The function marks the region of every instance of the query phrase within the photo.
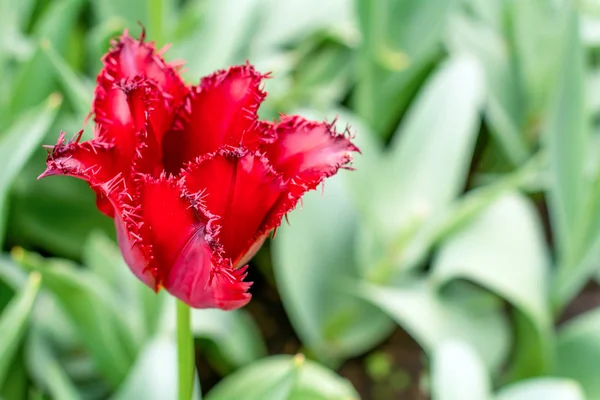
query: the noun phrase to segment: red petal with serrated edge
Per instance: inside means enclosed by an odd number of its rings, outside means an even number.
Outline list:
[[[266,232],[277,227],[281,222],[283,216],[294,208],[304,193],[317,187],[325,178],[333,175],[352,160],[352,152],[359,152],[358,148],[351,143],[346,134],[337,134],[332,124],[321,122],[310,121],[298,116],[286,116],[274,127],[276,139],[269,143],[264,143],[261,147],[276,171],[282,174],[288,184],[286,193],[280,197],[277,203],[265,218],[259,231]]]
[[[167,171],[175,174],[187,163],[206,153],[213,152],[226,145],[237,147],[241,145],[250,149],[257,149],[261,134],[269,134],[265,130],[266,126],[258,122],[257,111],[266,94],[260,89],[261,81],[267,76],[258,73],[251,65],[247,64],[220,71],[202,79],[200,85],[192,89],[185,101],[185,106],[175,122],[174,129],[165,136],[165,162]]]
[[[213,239],[216,234],[213,217],[201,208],[201,204],[195,202],[187,196],[177,180],[162,176],[157,179],[147,177],[140,183],[138,197],[135,202],[136,206],[123,221],[123,228],[119,236],[119,242],[127,263],[135,275],[147,284],[153,284],[156,290],[163,286],[172,294],[194,307],[199,308],[215,307],[226,308],[237,308],[241,298],[245,303],[251,296],[246,293],[250,284],[242,282],[243,276],[236,272],[221,257],[220,245]]]
[[[132,158],[124,158],[130,163],[131,172],[138,174],[142,173],[157,176],[163,171],[161,142],[164,135],[172,121],[172,114],[168,108],[164,107],[164,98],[154,82],[137,77],[133,79],[120,81],[119,86],[127,98],[128,107],[132,117],[131,132],[126,134],[135,138],[135,145]]]
[[[275,128],[276,139],[271,143],[263,144],[261,149],[265,151],[266,155],[273,167],[287,179],[300,183],[309,190],[315,188],[323,179],[336,173],[338,169],[352,160],[352,152],[359,152],[358,148],[352,144],[346,134],[338,134],[332,124],[307,120],[299,116],[285,116]]]
[[[125,32],[121,38],[113,44],[113,49],[103,58],[104,68],[98,75],[93,108],[97,128],[95,135],[103,141],[113,143],[119,154],[118,160],[119,164],[118,169],[125,173],[129,173],[129,167],[137,145],[136,135],[145,123],[144,115],[130,110],[145,94],[147,102],[150,97],[153,105],[146,106],[155,109],[154,126],[159,150],[165,132],[171,125],[175,111],[181,103],[188,90],[173,67],[167,64],[157,53],[152,43],[145,43],[143,35],[139,41],[132,38]],[[149,93],[150,89],[156,93]]]
[[[172,104],[179,105],[188,90],[174,67],[166,63],[158,53],[152,42],[144,42],[144,33],[139,40],[134,39],[126,32],[113,44],[113,48],[103,58],[104,67],[98,76],[94,109],[96,113],[103,108],[97,102],[112,96],[115,84],[124,79],[131,79],[137,76],[154,81],[165,95],[165,97],[170,99]],[[109,118],[113,117],[117,120],[123,120],[116,109],[116,113],[106,113],[105,116]]]
[[[116,174],[113,168],[114,162],[113,145],[96,141],[80,142],[82,131],[69,141],[65,140],[66,132],[61,132],[56,145],[50,148],[47,158],[47,168],[38,178],[56,175],[68,175],[87,181],[97,194],[97,205],[102,212],[110,217],[114,217],[114,208],[109,198],[115,187],[111,184]]]
[[[252,283],[243,281],[246,275],[245,268],[235,270],[224,259],[221,264],[215,263],[215,259],[202,231],[198,230],[190,239],[182,250],[178,258],[172,266],[168,276],[164,282],[164,286],[171,294],[195,308],[207,308],[216,307],[226,310],[230,310],[242,307],[250,301],[251,297],[248,291]]]
[[[222,150],[205,156],[189,167],[182,175],[182,182],[188,192],[195,193],[201,193],[206,209],[213,214],[219,217],[220,232],[217,238],[222,246],[226,257],[231,259],[234,265],[238,265],[240,261],[252,246],[263,233],[259,229],[265,218],[285,190],[285,186],[281,178],[270,166],[265,158],[257,154],[239,149],[236,151]]]

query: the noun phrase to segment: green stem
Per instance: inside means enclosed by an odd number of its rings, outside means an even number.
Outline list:
[[[177,338],[178,360],[179,392],[179,400],[192,400],[193,385],[195,369],[194,350],[194,345],[191,332],[190,315],[190,309],[188,305],[178,300],[177,301]]]

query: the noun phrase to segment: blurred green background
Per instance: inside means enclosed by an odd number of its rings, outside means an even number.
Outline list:
[[[239,311],[197,310],[192,313],[199,381],[196,397],[211,400],[348,400],[352,399],[549,400],[600,399],[600,225],[600,0],[0,0],[0,397],[4,399],[173,399],[177,391],[173,302],[164,292],[157,296],[131,276],[114,242],[113,222],[96,211],[93,193],[84,182],[68,178],[34,179],[44,170],[45,152],[41,144],[54,144],[60,130],[77,133],[90,109],[95,77],[111,39],[127,28],[137,37],[142,22],[158,47],[173,43],[165,58],[186,60],[185,79],[195,84],[203,74],[247,60],[274,77],[265,83],[269,95],[259,113],[268,120],[284,112],[349,124],[363,153],[355,158],[355,172],[343,171],[325,184],[324,194],[313,191],[251,263],[252,303]]]

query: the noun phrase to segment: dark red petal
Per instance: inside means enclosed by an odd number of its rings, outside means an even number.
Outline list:
[[[119,169],[125,173],[129,172],[132,157],[137,146],[137,133],[145,126],[148,103],[152,103],[155,115],[152,119],[153,133],[156,137],[159,153],[163,135],[171,124],[175,110],[181,103],[188,90],[178,75],[174,67],[167,64],[157,53],[152,43],[144,43],[143,38],[139,41],[125,34],[113,44],[113,48],[103,59],[104,67],[98,76],[93,109],[97,125],[96,136],[105,142],[113,143],[119,154]]]
[[[323,179],[336,173],[339,168],[352,161],[352,152],[359,152],[358,148],[352,144],[346,134],[337,134],[332,124],[321,122],[310,121],[298,116],[284,117],[275,128],[276,138],[272,143],[263,144],[261,148],[265,151],[270,162],[277,171],[283,174],[285,178],[301,184],[309,190],[315,188]]]
[[[265,151],[270,163],[286,179],[287,191],[281,196],[265,218],[260,230],[266,232],[279,226],[284,215],[293,209],[306,191],[314,189],[326,178],[334,174],[352,160],[352,152],[359,152],[358,148],[351,143],[346,134],[337,134],[332,125],[321,122],[308,121],[298,116],[284,117],[275,128],[276,139],[270,143],[262,144],[261,149]]]
[[[96,99],[105,95],[114,89],[116,83],[124,79],[131,79],[140,75],[142,78],[155,81],[158,86],[174,103],[179,104],[188,91],[178,74],[175,67],[166,63],[156,50],[153,43],[144,42],[143,34],[140,40],[133,39],[126,31],[118,40],[112,43],[113,47],[103,58],[104,67],[97,77]],[[99,110],[95,102],[94,110]]]
[[[286,189],[281,177],[273,171],[265,158],[257,154],[245,150],[230,151],[223,149],[215,153],[212,153],[198,160],[182,174],[182,182],[187,191],[201,195],[206,208],[210,212],[219,217],[220,232],[217,238],[222,246],[226,257],[231,259],[234,265],[238,265],[241,259],[263,233],[260,229],[264,219]]]
[[[96,141],[80,142],[82,132],[80,132],[70,141],[65,140],[65,133],[61,132],[56,145],[50,148],[47,160],[47,168],[37,179],[53,175],[64,175],[73,176],[87,181],[97,194],[97,204],[99,209],[109,217],[114,217],[114,207],[111,203],[110,196],[115,201],[114,193],[116,189],[116,183],[119,179],[119,175],[114,169],[114,154],[112,145]]]
[[[266,75],[259,74],[250,64],[219,71],[202,79],[200,85],[192,89],[185,101],[185,105],[175,123],[173,131],[169,132],[165,138],[165,163],[169,172],[176,173],[187,163],[206,153],[213,152],[226,145],[235,146],[242,146],[252,149],[257,147],[261,134],[265,133],[265,125],[258,123],[257,111],[266,94],[260,88],[262,80]]]
[[[220,246],[214,239],[217,233],[214,223],[215,218],[201,208],[201,204],[188,197],[178,181],[162,176],[156,179],[147,176],[139,187],[139,197],[135,209],[131,211],[124,222],[128,239],[121,241],[132,248],[125,258],[133,272],[146,283],[153,282],[157,290],[163,285],[170,293],[196,308],[218,307],[228,309],[240,307],[249,301],[250,296],[247,291],[251,283],[242,282],[244,275],[233,270],[228,261],[222,259]]]
[[[220,263],[216,262],[210,247],[201,231],[197,231],[190,239],[182,250],[178,258],[174,263],[167,278],[164,282],[164,287],[173,295],[193,307],[198,308],[211,308],[216,307],[227,310],[231,310],[242,307],[250,301],[251,297],[248,291],[252,283],[242,281],[246,277],[245,268],[235,270],[224,260]]]
[[[173,113],[166,104],[166,99],[154,82],[138,77],[130,79],[123,79],[116,84],[115,89],[111,91],[109,96],[97,99],[97,104],[102,104],[104,108],[98,109],[97,120],[102,121],[97,128],[97,136],[103,141],[110,141],[115,147],[115,170],[129,176],[133,167],[136,172],[151,173],[162,171],[162,162],[161,147],[162,137],[172,122]],[[109,115],[118,116],[115,120]]]
[[[148,267],[152,263],[146,248],[138,243],[136,238],[128,230],[127,225],[120,214],[115,217],[115,223],[117,239],[124,261],[129,267],[133,274],[145,284],[153,289],[157,289],[157,283],[155,275],[155,271]]]

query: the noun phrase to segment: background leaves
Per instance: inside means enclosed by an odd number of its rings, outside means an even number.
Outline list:
[[[600,190],[598,64],[600,13],[592,1],[513,0],[255,1],[188,0],[176,1],[0,0],[0,357],[0,396],[8,400],[37,399],[165,398],[173,393],[173,302],[164,292],[157,296],[131,276],[115,244],[113,223],[96,210],[93,194],[83,182],[65,178],[35,179],[43,170],[46,152],[40,144],[54,144],[59,132],[93,134],[93,124],[82,123],[89,112],[95,78],[111,39],[127,28],[138,36],[140,20],[159,48],[171,42],[167,60],[186,59],[185,79],[195,84],[202,75],[247,59],[274,76],[264,84],[269,96],[259,111],[263,119],[276,119],[280,112],[336,121],[341,132],[348,124],[362,153],[356,157],[353,172],[343,171],[305,199],[252,262],[253,300],[247,308],[229,313],[216,310],[194,310],[193,326],[200,379],[196,398],[334,399],[371,398],[592,399],[600,397],[597,300],[600,252]]]

